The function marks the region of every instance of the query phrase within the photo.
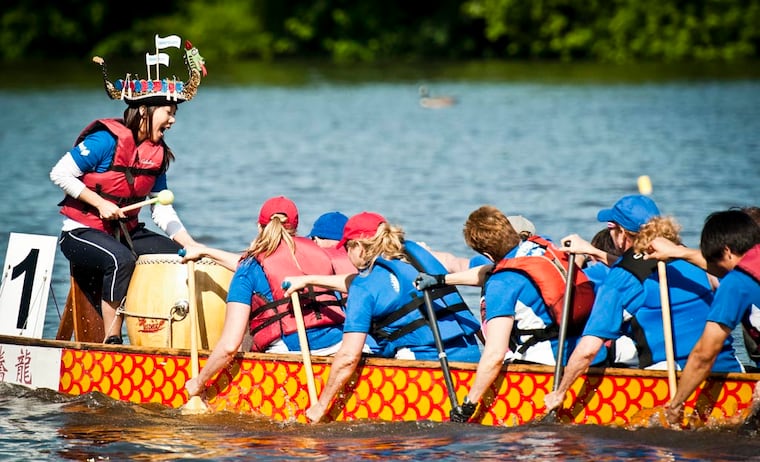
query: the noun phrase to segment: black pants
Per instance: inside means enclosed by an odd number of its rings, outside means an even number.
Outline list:
[[[142,224],[129,233],[133,249],[129,248],[126,240],[120,241],[105,232],[90,228],[82,228],[62,232],[59,242],[62,253],[70,262],[72,275],[97,308],[101,299],[110,302],[116,301],[121,302],[125,298],[130,279],[134,270],[137,256],[146,254],[175,253],[182,247],[167,237],[148,230]]]

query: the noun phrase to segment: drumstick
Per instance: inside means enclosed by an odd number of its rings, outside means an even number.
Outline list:
[[[170,190],[166,189],[159,192],[157,196],[120,208],[120,212],[125,212],[156,203],[157,202],[163,205],[167,205],[173,203],[174,197],[173,193]]]

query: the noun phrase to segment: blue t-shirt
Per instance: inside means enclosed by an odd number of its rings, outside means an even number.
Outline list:
[[[86,136],[85,139],[69,151],[74,161],[81,171],[85,173],[92,172],[101,173],[107,171],[112,162],[116,147],[116,140],[112,134],[105,130],[99,130]],[[166,174],[163,173],[157,177],[155,185],[153,187],[152,192],[159,192],[167,188]]]
[[[590,335],[604,339],[616,339],[623,333],[624,311],[627,307],[643,305],[646,298],[645,292],[642,284],[633,274],[622,268],[613,266],[602,284],[596,291],[594,304],[582,335]]]
[[[227,302],[235,302],[250,305],[254,292],[271,302],[273,297],[269,283],[263,269],[255,258],[249,257],[240,263],[233,276],[228,291]],[[337,343],[342,340],[342,331],[339,327],[332,326],[306,329],[310,349],[314,350],[328,347]],[[297,332],[281,337],[290,351],[300,351],[300,344]]]
[[[611,269],[606,265],[600,262],[596,262],[586,266],[582,270],[584,273],[593,284],[594,292],[596,293],[604,280],[605,280]]]
[[[732,330],[737,327],[752,305],[760,306],[760,284],[745,272],[738,270],[732,270],[721,280],[713,301],[707,320],[721,324]]]

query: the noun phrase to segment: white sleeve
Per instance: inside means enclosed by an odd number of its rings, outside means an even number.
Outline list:
[[[173,237],[175,234],[184,229],[184,227],[175,210],[171,204],[166,205],[158,204],[154,204],[152,207],[152,217],[155,224],[166,233],[169,237]],[[155,194],[151,194],[152,197]]]
[[[84,174],[77,165],[70,153],[66,153],[52,169],[49,176],[52,182],[61,188],[67,194],[77,199],[81,193],[85,189],[85,185],[79,178]]]

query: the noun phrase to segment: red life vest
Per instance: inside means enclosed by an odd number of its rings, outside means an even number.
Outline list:
[[[295,260],[287,244],[283,241],[273,253],[266,258],[256,257],[265,272],[272,294],[273,302],[268,302],[260,294],[254,294],[251,303],[251,312],[250,330],[253,340],[252,351],[264,351],[271,343],[285,335],[297,332],[297,326],[290,298],[284,298],[284,292],[281,285],[285,277],[311,274],[329,275],[334,273],[332,263],[328,255],[319,247],[309,239],[301,237],[294,237],[295,245]],[[299,294],[305,327],[310,328],[342,325],[345,319],[341,303],[333,291],[311,291]]]
[[[753,247],[744,254],[737,265],[738,268],[749,275],[759,283],[760,283],[760,244]]]
[[[351,263],[345,250],[333,247],[323,248],[331,260],[336,274],[352,274],[358,272],[357,268]]]
[[[743,333],[745,344],[749,357],[755,362],[760,363],[760,331],[757,326],[752,323],[750,317],[751,311],[755,308],[752,308],[742,317]],[[736,266],[736,268],[742,271],[751,277],[760,285],[760,243],[746,252]]]
[[[503,259],[496,264],[492,272],[496,273],[502,271],[517,271],[522,273],[530,279],[536,286],[554,322],[559,325],[562,315],[564,300],[564,295],[569,265],[569,254],[558,250],[552,243],[538,236],[532,236],[528,240],[545,248],[545,254],[541,256],[526,256]],[[594,295],[593,284],[584,273],[576,265],[573,300],[568,327],[568,333],[581,333],[588,318],[594,301]]]
[[[79,144],[88,134],[104,129],[116,137],[117,143],[111,164],[106,172],[86,172],[81,179],[86,186],[105,199],[121,207],[143,200],[151,191],[158,176],[166,170],[165,143],[156,144],[149,140],[143,141],[139,146],[135,145],[132,133],[119,119],[101,119],[95,121],[82,131],[75,144]],[[100,218],[97,210],[84,202],[67,195],[61,204],[61,213],[69,218],[93,228],[113,234],[117,221],[107,221]],[[138,225],[139,208],[125,213],[127,217],[126,226],[130,230]]]

